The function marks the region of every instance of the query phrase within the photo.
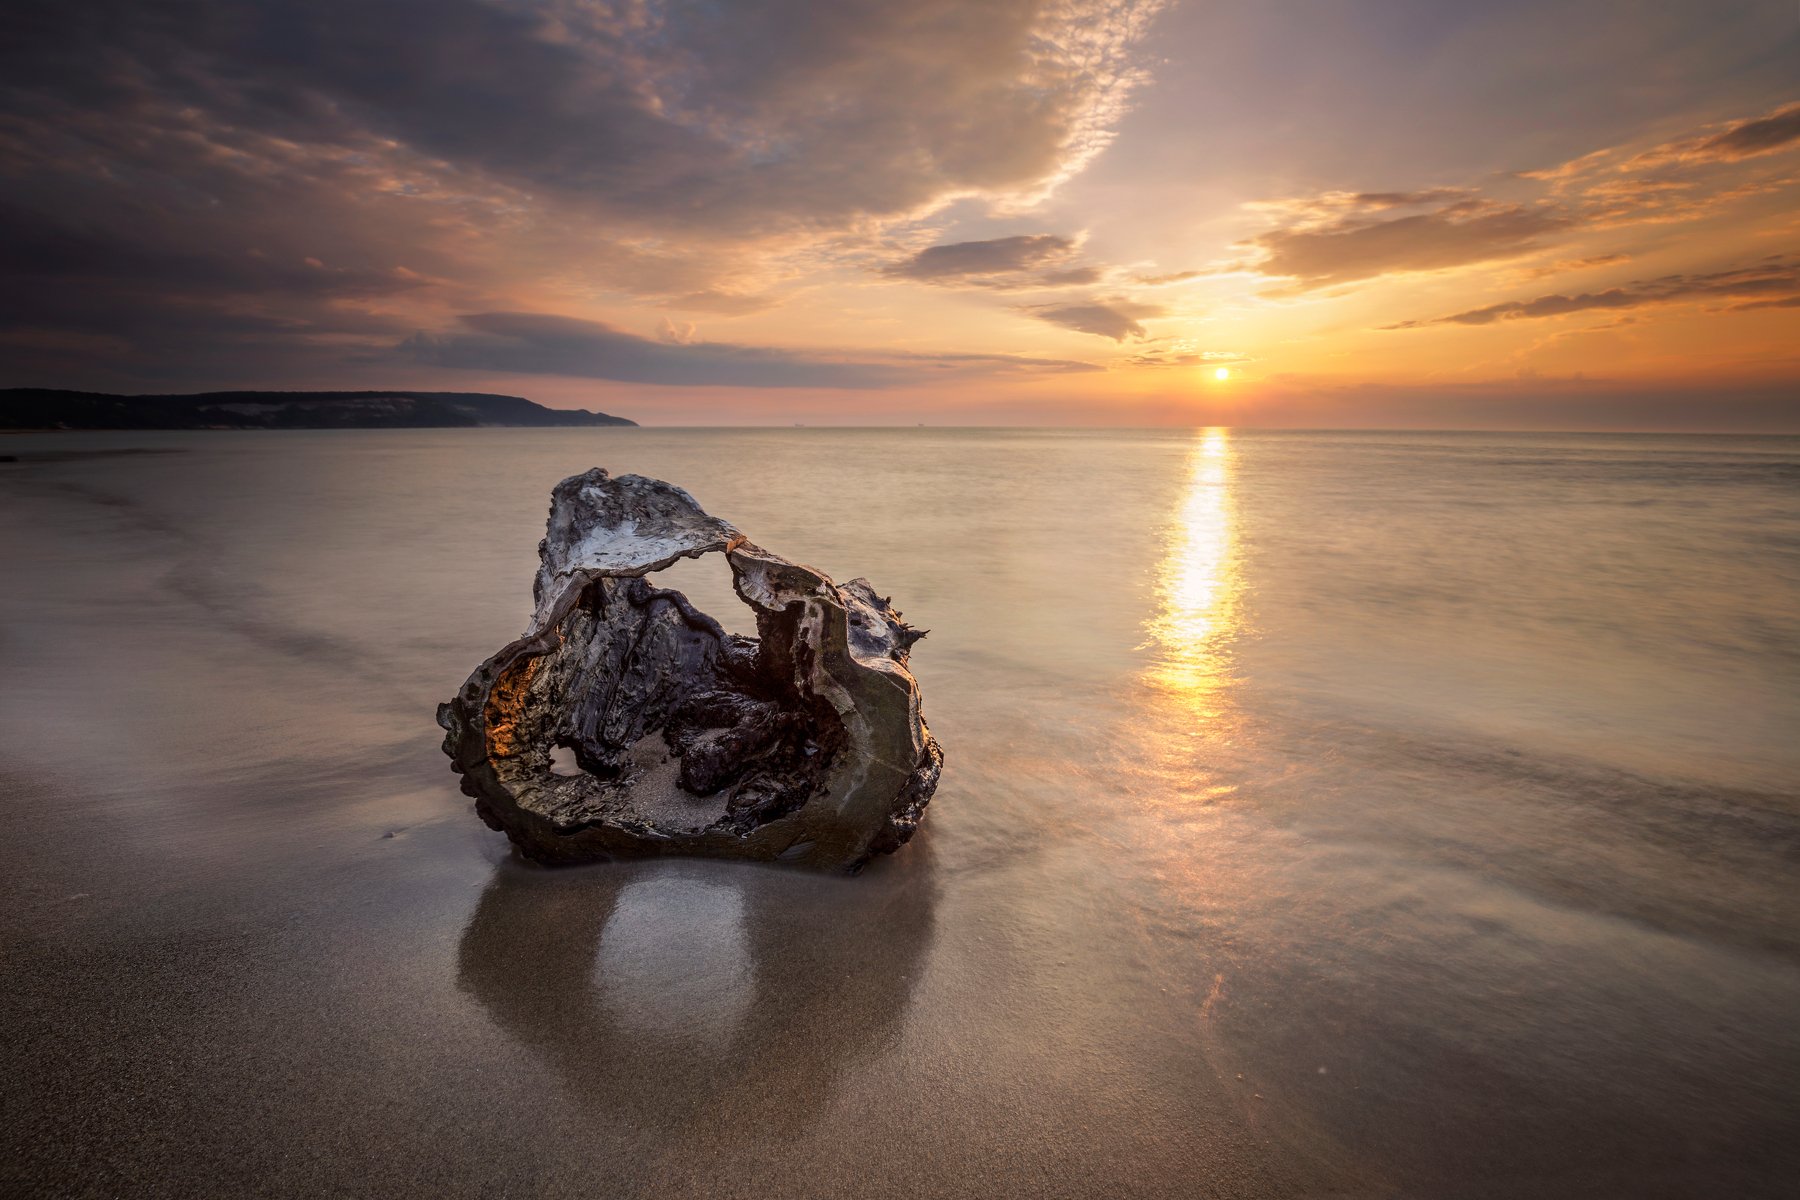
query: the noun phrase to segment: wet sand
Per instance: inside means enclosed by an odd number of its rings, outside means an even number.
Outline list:
[[[1092,966],[1105,947],[1063,943],[1051,929],[1016,929],[998,906],[959,932],[938,925],[942,875],[929,846],[850,881],[763,868],[665,862],[549,872],[517,863],[465,813],[434,815],[444,796],[427,792],[385,809],[402,817],[326,832],[309,822],[282,847],[241,847],[265,866],[228,890],[125,865],[126,847],[98,879],[93,848],[40,871],[25,906],[9,905],[4,924],[9,1029],[6,1181],[10,1194],[705,1195],[1292,1195],[1309,1189],[1307,1172],[1279,1162],[1230,1087],[1163,1056],[1147,1013],[1113,1011]],[[1016,960],[1041,937],[1084,966],[1080,977],[1044,980]],[[9,777],[5,794],[78,804],[46,780]]]

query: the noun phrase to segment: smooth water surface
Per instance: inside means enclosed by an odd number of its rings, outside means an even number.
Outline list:
[[[0,1186],[9,1194],[805,1196],[1778,1196],[1800,1172],[1800,439],[1154,431],[616,430],[50,435],[8,437],[0,473],[0,788],[8,850],[0,884]],[[550,485],[593,464],[671,479],[769,548],[845,579],[865,574],[929,635],[912,659],[948,767],[920,838],[856,879],[679,860],[552,871],[521,866],[473,815],[439,751],[433,706],[523,626]],[[722,562],[684,566],[679,586],[733,624]]]

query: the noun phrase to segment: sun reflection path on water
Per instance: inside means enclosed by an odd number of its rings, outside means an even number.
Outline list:
[[[1181,505],[1170,528],[1156,587],[1157,611],[1148,623],[1149,647],[1156,657],[1145,676],[1169,701],[1176,714],[1191,720],[1190,731],[1200,733],[1199,722],[1214,723],[1229,715],[1228,693],[1232,683],[1230,645],[1238,631],[1241,585],[1233,496],[1235,456],[1227,428],[1201,429],[1189,457],[1189,477]]]

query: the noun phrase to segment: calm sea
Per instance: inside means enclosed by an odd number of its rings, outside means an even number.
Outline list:
[[[0,789],[6,844],[0,899],[0,1186],[9,1194],[805,1196],[1778,1196],[1800,1172],[1800,438],[1339,433],[627,429],[54,435],[8,437],[0,470]],[[523,625],[550,486],[590,465],[671,479],[767,547],[845,580],[863,574],[929,634],[912,659],[947,767],[920,840],[854,881],[701,861],[530,870],[474,817],[439,752],[432,708]],[[672,572],[702,607],[736,623],[722,562]]]

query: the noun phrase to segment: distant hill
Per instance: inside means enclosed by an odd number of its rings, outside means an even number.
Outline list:
[[[635,421],[602,413],[547,408],[521,397],[478,393],[401,391],[344,391],[318,392],[234,391],[192,394],[122,395],[54,389],[0,388],[0,429],[295,429],[366,428],[635,426]]]

